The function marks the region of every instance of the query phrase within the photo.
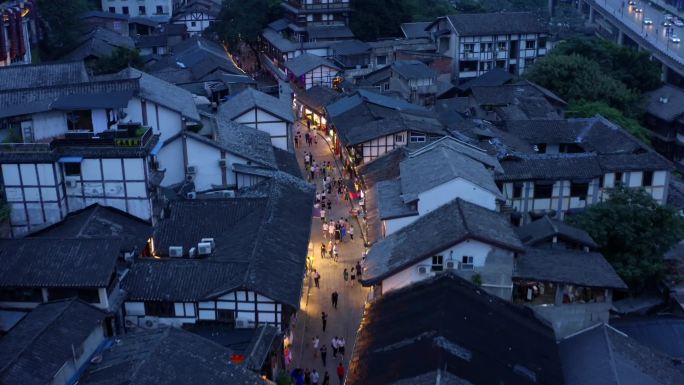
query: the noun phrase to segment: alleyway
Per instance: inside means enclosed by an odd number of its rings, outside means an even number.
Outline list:
[[[319,372],[322,382],[326,369],[329,373],[332,384],[338,384],[336,369],[341,357],[332,358],[331,339],[336,336],[345,338],[345,355],[342,362],[346,371],[354,345],[363,310],[364,303],[369,291],[356,282],[353,287],[346,285],[343,279],[343,271],[346,267],[349,271],[361,258],[364,250],[363,239],[357,221],[350,216],[351,203],[341,198],[337,200],[335,194],[329,194],[332,201],[332,213],[326,213],[326,218],[338,220],[342,217],[349,218],[349,222],[354,228],[354,241],[350,240],[348,235],[339,245],[339,258],[337,263],[328,258],[321,258],[321,242],[327,242],[322,233],[322,220],[314,216],[312,224],[311,241],[314,259],[313,267],[320,273],[320,288],[316,288],[310,275],[305,279],[301,307],[294,333],[292,356],[294,362],[290,368],[315,369]],[[320,133],[316,133],[318,143],[309,147],[303,139],[308,130],[305,124],[299,122],[295,125],[294,133],[301,132],[302,142],[296,150],[298,160],[306,178],[304,163],[304,151],[310,152],[317,163],[335,160],[328,144]],[[319,353],[314,357],[311,339],[317,336],[321,339],[319,343],[327,345],[327,364],[324,368]],[[334,309],[331,303],[331,297],[333,290],[339,293],[338,308]],[[326,331],[322,332],[321,311],[329,314]],[[341,178],[340,165],[338,161],[333,173],[333,178]],[[323,191],[322,179],[316,181],[317,191]]]

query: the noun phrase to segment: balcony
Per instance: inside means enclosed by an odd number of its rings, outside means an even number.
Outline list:
[[[145,147],[153,135],[151,128],[143,126],[139,124],[119,124],[119,129],[115,130],[108,130],[95,134],[91,132],[69,132],[58,138],[53,139],[50,145],[54,147],[121,147],[134,148]]]

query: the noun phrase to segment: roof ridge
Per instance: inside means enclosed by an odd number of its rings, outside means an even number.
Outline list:
[[[608,352],[609,360],[609,367],[615,379],[617,384],[620,385],[621,381],[617,373],[617,369],[615,365],[615,359],[613,349],[613,345],[608,335],[606,327],[601,327],[601,333],[605,341]],[[604,324],[599,324],[602,325]]]
[[[559,230],[555,223],[554,223],[548,215],[545,215],[544,217],[549,225],[551,226],[554,233],[554,234],[558,234],[559,232]]]
[[[456,204],[458,211],[458,213],[464,226],[465,230],[465,237],[469,237],[473,235],[472,234],[465,216],[463,211],[462,204],[465,201],[461,198],[456,198]]]

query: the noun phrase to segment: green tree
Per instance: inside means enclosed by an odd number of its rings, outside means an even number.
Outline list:
[[[40,11],[41,19],[45,23],[46,37],[41,43],[41,56],[45,59],[55,59],[65,53],[74,46],[84,31],[84,25],[81,19],[81,15],[88,11],[90,7],[88,0],[38,0],[38,7]]]
[[[649,130],[644,127],[635,119],[626,117],[622,112],[609,106],[603,102],[586,102],[583,101],[571,103],[566,112],[566,117],[571,118],[575,117],[582,118],[592,117],[598,114],[604,117],[623,128],[628,132],[647,144],[650,144],[650,137]]]
[[[412,17],[405,0],[362,0],[353,2],[354,12],[350,20],[350,28],[358,39],[365,41],[370,41],[385,37],[394,37],[401,36],[400,24],[411,21]]]
[[[130,49],[122,47],[116,47],[111,55],[102,57],[96,60],[93,69],[96,74],[104,74],[115,73],[127,67],[131,67],[143,70],[144,64],[137,49]]]
[[[527,79],[551,90],[569,102],[580,101],[605,101],[612,107],[622,110],[630,109],[638,100],[638,95],[629,89],[621,82],[605,74],[597,62],[576,54],[568,55],[552,54],[539,60],[524,74]]]
[[[569,223],[587,231],[600,246],[600,250],[632,290],[637,292],[657,282],[664,272],[663,254],[684,237],[684,220],[671,208],[659,205],[651,196],[641,189],[629,189],[622,186],[610,191],[610,198],[604,202],[592,205],[581,214],[566,218]]]

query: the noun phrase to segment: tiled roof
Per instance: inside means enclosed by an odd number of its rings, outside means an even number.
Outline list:
[[[534,13],[524,12],[503,12],[499,13],[459,14],[446,16],[455,29],[455,32],[460,36],[479,36],[494,35],[517,34],[548,33],[547,21]]]
[[[0,287],[72,287],[85,288],[106,287],[110,282],[121,248],[121,241],[116,239],[79,239],[25,238],[0,240]]]
[[[19,89],[27,89],[87,82],[88,76],[85,66],[80,60],[73,62],[54,63],[44,64],[20,65],[4,66],[0,68],[0,91]]]
[[[581,229],[569,225],[561,221],[545,216],[539,219],[518,228],[517,231],[521,241],[525,244],[531,246],[535,246],[542,242],[550,241],[554,236],[559,237],[559,242],[564,240],[578,243],[591,248],[597,248],[598,246],[588,233]]]
[[[647,95],[647,99],[646,112],[654,116],[667,122],[673,121],[683,116],[684,114],[684,90],[683,90],[672,85],[663,85],[663,86]]]
[[[413,22],[411,23],[402,23],[400,27],[405,38],[409,39],[416,38],[429,37],[429,33],[425,30],[432,22]]]
[[[495,176],[496,181],[522,181],[545,180],[565,180],[572,179],[589,180],[603,175],[603,172],[595,154],[581,154],[560,154],[556,155],[550,154],[529,155],[512,157],[500,160],[505,173]]]
[[[235,95],[230,97],[227,101],[220,105],[218,113],[219,118],[225,118],[229,120],[233,120],[248,111],[254,108],[259,108],[280,118],[288,122],[294,122],[294,117],[291,106],[283,100],[269,95],[251,88],[248,88]]]
[[[460,90],[464,92],[469,90],[473,87],[498,87],[510,82],[514,78],[511,74],[505,70],[497,67],[475,78],[469,80],[456,87]]]
[[[376,203],[378,207],[379,220],[385,220],[409,216],[418,215],[417,210],[413,208],[402,199],[401,181],[397,179],[398,180],[386,180],[377,183],[374,187]]]
[[[82,346],[93,332],[103,333],[101,325],[107,314],[103,311],[76,299],[61,301],[56,301],[40,305],[27,315],[0,340],[0,382],[4,385],[51,384],[58,373],[66,363],[73,363],[74,348]]]
[[[325,107],[344,95],[328,87],[320,85],[315,85],[308,89],[297,93],[296,97],[298,101],[320,114],[325,114]]]
[[[181,116],[199,123],[200,119],[193,97],[191,93],[175,85],[143,72],[132,68],[129,68],[123,71],[127,71],[128,76],[132,78],[139,78],[140,86],[140,97],[144,98],[166,107],[181,114]]]
[[[406,147],[399,147],[375,159],[371,162],[362,164],[359,170],[359,172],[367,188],[371,188],[379,182],[381,181],[394,179],[400,177],[399,164],[408,156],[409,152]]]
[[[328,67],[339,71],[341,69],[328,60],[320,56],[308,53],[304,53],[294,58],[287,60],[285,63],[285,67],[295,76],[299,77],[320,66]]]
[[[222,114],[216,117],[216,128],[215,132],[216,142],[225,148],[230,152],[268,167],[276,168],[276,160],[270,136],[267,132],[259,130],[255,128],[245,126],[226,119]]]
[[[159,329],[134,332],[117,339],[112,347],[103,352],[101,361],[90,366],[78,382],[83,385],[109,385],[124,384],[147,385],[172,384],[235,385],[260,385],[264,384],[257,373],[252,372],[246,368],[231,361],[232,351],[202,337],[175,327],[168,327]]]
[[[453,385],[479,384],[558,385],[563,384],[562,369],[553,330],[535,317],[531,309],[512,304],[493,295],[449,272],[407,287],[388,293],[367,305],[352,356],[345,385],[383,384],[420,385],[446,384]]]
[[[627,289],[626,285],[611,266],[600,253],[575,250],[568,250],[560,248],[534,248],[528,247],[523,254],[516,257],[513,278],[571,284],[583,286],[604,288]]]
[[[501,214],[460,199],[456,199],[435,210],[422,216],[412,223],[391,234],[386,238],[376,243],[370,250],[366,258],[366,270],[363,275],[363,284],[374,284],[395,273],[465,240],[473,239],[505,249],[521,251],[522,245],[507,219]]]
[[[305,29],[310,40],[327,40],[344,39],[353,38],[354,36],[353,32],[347,26],[341,25],[334,25],[328,26],[322,25],[324,26],[309,26]]]
[[[81,38],[80,44],[77,48],[65,55],[63,59],[68,60],[83,60],[92,57],[100,58],[111,55],[116,48],[135,49],[135,44],[132,38],[110,30],[105,28],[98,28]]]
[[[406,79],[412,80],[434,78],[437,76],[436,72],[434,71],[424,63],[420,61],[416,60],[396,60],[391,66],[393,71],[400,75],[402,77]]]

